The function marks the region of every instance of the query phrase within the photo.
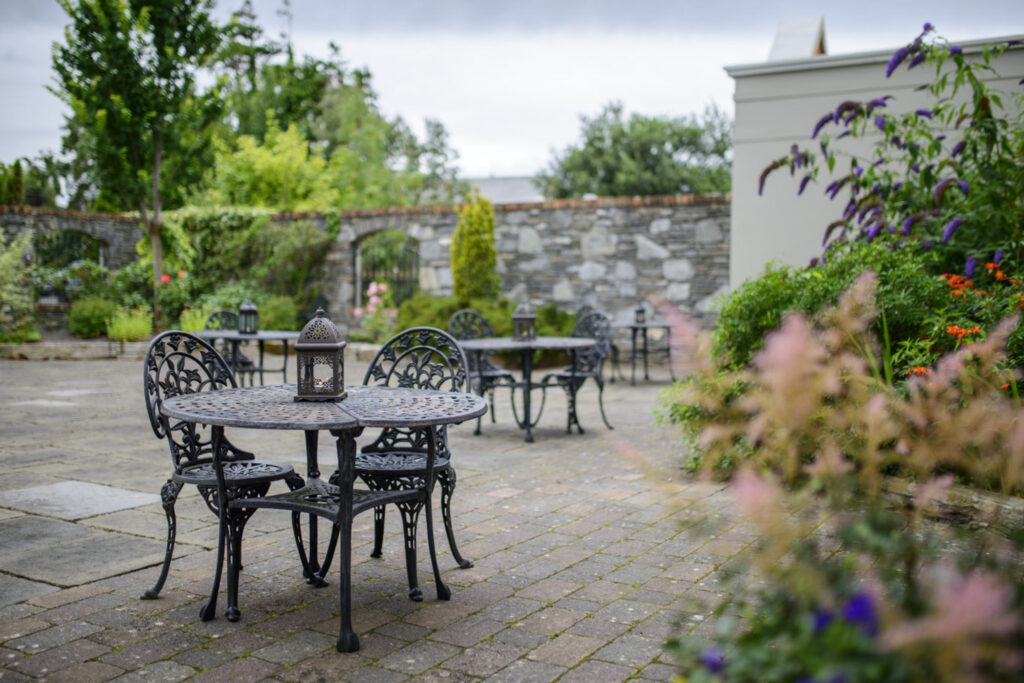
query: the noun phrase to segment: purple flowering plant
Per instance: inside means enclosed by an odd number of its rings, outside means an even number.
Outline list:
[[[1000,57],[1015,45],[999,44],[968,52],[936,35],[934,27],[927,22],[918,36],[894,53],[883,70],[887,79],[905,73],[932,73],[921,87],[931,101],[922,106],[903,104],[888,94],[861,101],[843,100],[836,108],[817,117],[809,133],[818,150],[792,145],[789,154],[772,161],[758,179],[758,193],[763,193],[773,172],[785,168],[798,179],[798,195],[814,190],[807,184],[821,180],[831,201],[854,202],[859,211],[845,213],[829,231],[826,241],[871,240],[884,233],[878,226],[903,225],[910,216],[921,216],[914,232],[893,243],[932,242],[939,258],[936,274],[961,268],[969,256],[988,262],[997,249],[1006,249],[1011,271],[1024,263],[1024,203],[1018,200],[1024,179],[1024,88],[1004,94],[985,82],[999,76]],[[864,139],[872,144],[868,155],[851,154],[838,140],[845,137]],[[876,203],[882,211],[865,214],[858,209]],[[949,184],[962,189],[957,192],[948,191]]]

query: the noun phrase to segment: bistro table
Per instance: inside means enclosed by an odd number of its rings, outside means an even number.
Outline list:
[[[524,408],[524,416],[521,421],[515,410],[515,401],[512,402],[514,417],[518,427],[525,430],[525,442],[534,442],[532,428],[536,425],[536,421],[531,421],[531,392],[535,385],[532,381],[533,359],[534,352],[538,350],[560,350],[568,352],[572,357],[572,367],[575,368],[575,351],[593,346],[597,343],[596,339],[581,337],[538,337],[526,340],[515,337],[489,337],[458,341],[459,345],[468,353],[475,353],[477,358],[476,368],[482,368],[482,356],[486,353],[498,351],[515,350],[520,352],[523,381],[516,386],[524,390],[523,404]],[[538,412],[537,421],[541,417]],[[480,381],[477,386],[483,386]]]
[[[406,388],[356,385],[346,387],[349,396],[340,402],[295,402],[296,386],[282,384],[194,393],[167,398],[161,405],[161,413],[168,417],[212,426],[213,462],[218,478],[219,543],[217,564],[211,598],[200,614],[205,621],[214,617],[225,550],[227,555],[228,604],[226,616],[230,622],[241,618],[237,603],[241,536],[244,518],[231,512],[242,509],[271,508],[325,517],[338,528],[340,629],[336,648],[342,653],[359,650],[359,642],[351,623],[351,525],[355,514],[425,493],[416,490],[374,491],[354,489],[356,448],[355,439],[365,427],[425,428],[429,430],[425,506],[430,556],[439,599],[448,600],[450,592],[441,579],[435,555],[429,490],[433,487],[432,469],[435,457],[436,427],[470,420],[487,412],[486,400],[473,394]],[[306,433],[307,480],[304,488],[264,497],[244,497],[228,500],[219,447],[225,427],[301,430]],[[320,480],[316,436],[320,430],[327,430],[337,439],[337,486]],[[309,566],[298,534],[296,538],[304,570],[315,572],[316,537],[311,517]],[[320,578],[332,561],[326,556]]]
[[[631,330],[631,375],[630,384],[636,386],[636,367],[638,355],[642,355],[643,361],[644,379],[649,381],[648,360],[649,353],[648,338],[648,330],[657,329],[665,330],[666,338],[666,347],[664,351],[666,355],[666,360],[672,381],[676,381],[671,360],[671,327],[668,323],[651,321],[642,323],[633,322],[612,324],[615,328]],[[642,341],[641,349],[638,349],[638,336]]]
[[[287,375],[289,343],[297,340],[300,333],[296,331],[274,330],[260,330],[252,334],[241,333],[236,330],[225,329],[223,330],[206,330],[195,332],[196,335],[208,340],[215,341],[222,340],[232,344],[231,359],[232,370],[237,374],[238,359],[240,354],[240,346],[242,342],[255,340],[258,344],[259,356],[258,368],[254,368],[253,372],[259,372],[261,385],[264,381],[264,358],[265,342],[279,342],[283,343],[284,359],[280,370],[271,370],[267,372],[282,372],[282,381],[287,382]]]

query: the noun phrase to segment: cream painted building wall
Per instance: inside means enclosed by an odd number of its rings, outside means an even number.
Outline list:
[[[793,142],[817,150],[817,142],[810,139],[812,129],[821,116],[845,100],[865,100],[892,94],[887,113],[904,113],[932,103],[930,94],[914,90],[935,74],[923,65],[914,70],[898,69],[889,80],[885,78],[885,67],[893,51],[819,57],[726,67],[727,72],[735,81],[735,118],[731,213],[730,287],[734,288],[745,280],[761,273],[769,261],[801,266],[820,253],[824,228],[839,216],[845,202],[843,193],[832,203],[822,192],[831,179],[824,176],[808,186],[801,197],[796,194],[801,175],[790,177],[786,169],[779,169],[769,177],[761,197],[756,191],[761,171],[774,159],[785,155]],[[1017,83],[1024,75],[1024,49],[1010,49],[994,63],[1000,77],[991,79],[992,86],[1007,93],[1024,91]],[[977,54],[982,45],[1011,40],[1024,41],[1024,35],[961,44],[966,54]],[[866,154],[871,146],[865,142],[856,141],[846,149]],[[847,173],[850,167],[837,163],[836,172]],[[1011,105],[1011,98],[1005,97],[1004,104]],[[836,134],[842,129],[829,127]]]

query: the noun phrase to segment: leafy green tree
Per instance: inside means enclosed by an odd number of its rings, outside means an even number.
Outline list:
[[[497,256],[494,233],[495,218],[491,202],[477,191],[467,196],[465,205],[458,211],[458,224],[452,238],[450,250],[453,281],[453,293],[457,300],[464,301],[475,298],[495,299],[499,293],[500,281],[496,272]]]
[[[555,155],[547,170],[537,175],[534,182],[545,196],[551,198],[579,197],[588,193],[605,196],[663,195],[683,193],[721,193],[730,190],[731,164],[731,120],[713,104],[707,107],[702,116],[670,117],[652,117],[635,114],[624,120],[622,102],[611,102],[595,118],[581,117],[582,141]]]
[[[32,262],[25,258],[31,248],[32,232],[24,232],[7,243],[0,229],[0,342],[9,341],[15,342],[38,338],[33,325]]]
[[[154,290],[159,286],[163,268],[162,213],[169,188],[188,186],[209,143],[204,132],[219,108],[219,100],[214,96],[198,97],[195,84],[196,71],[213,56],[220,43],[219,31],[209,16],[212,0],[58,0],[72,22],[65,30],[64,43],[54,44],[53,63],[57,76],[56,93],[71,106],[74,122],[69,128],[79,127],[85,133],[76,140],[75,152],[91,158],[101,194],[115,199],[120,207],[138,210],[150,240],[153,262]]]

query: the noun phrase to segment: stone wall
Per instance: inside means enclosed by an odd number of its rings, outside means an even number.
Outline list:
[[[31,230],[36,236],[64,231],[73,231],[85,233],[101,241],[102,263],[113,270],[134,262],[139,258],[134,245],[144,236],[137,219],[116,214],[79,212],[75,211],[19,206],[0,206],[0,225],[7,241],[24,231]]]
[[[585,200],[561,200],[538,203],[495,205],[496,240],[503,295],[516,300],[528,299],[535,305],[553,302],[571,312],[586,302],[623,320],[630,318],[639,300],[670,303],[703,320],[710,316],[712,299],[728,287],[730,215],[729,197],[668,196]],[[333,318],[349,323],[355,292],[355,263],[360,240],[376,232],[389,229],[405,231],[420,242],[420,289],[443,296],[453,291],[448,249],[458,220],[452,207],[418,207],[341,213],[341,231],[328,259],[328,274],[325,290]]]

